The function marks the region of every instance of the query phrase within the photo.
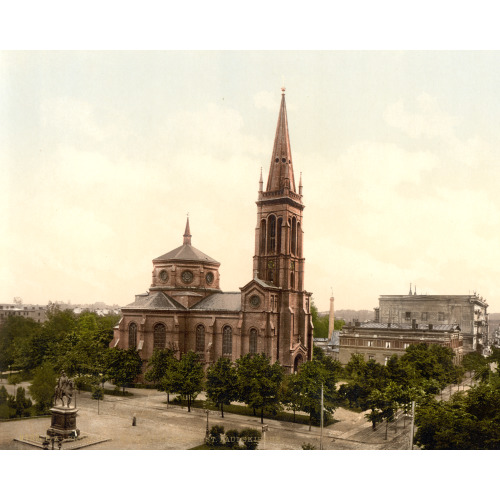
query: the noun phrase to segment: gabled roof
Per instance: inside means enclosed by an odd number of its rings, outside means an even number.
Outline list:
[[[222,292],[213,294],[207,297],[194,305],[190,310],[217,311],[224,311],[237,312],[241,311],[241,292]]]
[[[167,310],[186,310],[186,308],[173,299],[162,292],[153,292],[146,295],[137,295],[135,301],[121,309],[144,309]]]
[[[251,284],[254,283],[258,284],[260,287],[269,289],[273,289],[277,290],[281,287],[278,287],[271,282],[265,281],[258,278],[253,278],[252,280],[242,287],[241,286],[240,290],[244,290],[250,287]]]
[[[275,137],[268,180],[266,190],[269,192],[281,190],[288,184],[290,191],[296,193],[293,169],[293,165],[289,135],[285,98],[285,89],[283,86],[282,91],[282,97]]]

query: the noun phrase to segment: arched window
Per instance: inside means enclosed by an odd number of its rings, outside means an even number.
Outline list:
[[[164,324],[159,323],[154,326],[154,330],[153,347],[155,349],[164,349],[166,344],[166,329]]]
[[[292,271],[290,275],[290,287],[293,289],[295,289],[295,275],[293,271]]]
[[[260,248],[260,253],[261,255],[265,253],[266,249],[266,221],[264,218],[261,222],[261,232],[260,237],[261,235]]]
[[[297,254],[300,258],[302,255],[302,234],[300,222],[298,222],[297,225]]]
[[[281,240],[282,218],[278,218],[277,225],[277,235],[276,240],[277,238],[276,251],[277,253],[281,253],[282,249],[281,248]]]
[[[205,347],[205,329],[204,325],[199,324],[196,328],[196,351],[199,352],[204,351]]]
[[[296,254],[297,242],[296,240],[297,236],[297,226],[296,219],[294,216],[292,219],[292,225],[291,248],[291,252],[292,254]]]
[[[129,326],[129,337],[128,335],[129,343],[128,341],[129,347],[136,347],[137,345],[137,327],[136,323],[130,323]]]
[[[257,331],[255,328],[251,328],[249,334],[249,353],[252,354],[257,354]]]
[[[232,328],[229,326],[225,326],[223,329],[223,341],[222,352],[223,356],[231,356],[232,354]]]
[[[273,252],[275,251],[276,247],[276,218],[274,215],[270,215],[268,219],[268,237],[267,241],[268,247],[267,249],[268,253]]]

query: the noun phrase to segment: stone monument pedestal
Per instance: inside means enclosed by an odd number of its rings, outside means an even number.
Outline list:
[[[63,439],[72,438],[76,438],[80,433],[79,429],[76,428],[76,420],[78,409],[74,408],[60,407],[57,406],[50,409],[51,415],[51,426],[47,431],[47,435],[51,437],[62,437]]]

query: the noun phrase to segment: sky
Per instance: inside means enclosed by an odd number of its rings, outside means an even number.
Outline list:
[[[220,262],[221,289],[234,292],[251,280],[259,169],[267,180],[283,82],[285,87],[295,179],[303,178],[305,285],[320,310],[327,310],[332,289],[337,309],[371,309],[377,306],[379,294],[407,294],[411,283],[426,294],[467,294],[475,291],[488,300],[490,313],[500,311],[499,267],[500,171],[497,164],[500,157],[500,52],[496,51],[28,51],[0,51],[0,173],[0,260],[1,303],[20,296],[25,303],[46,304],[49,300],[126,305],[150,287],[153,259],[180,245],[189,212],[193,246]]]

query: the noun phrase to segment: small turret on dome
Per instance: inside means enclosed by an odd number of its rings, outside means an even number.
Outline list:
[[[184,234],[183,237],[183,244],[186,245],[191,245],[191,238],[192,236],[190,232],[189,219],[189,215],[188,215]]]

